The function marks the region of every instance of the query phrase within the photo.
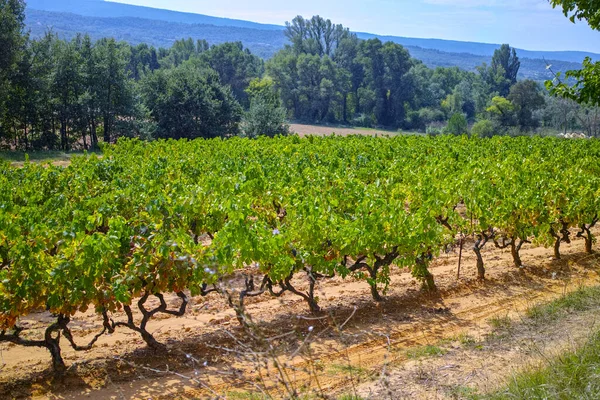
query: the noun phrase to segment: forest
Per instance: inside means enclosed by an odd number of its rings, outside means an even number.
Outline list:
[[[211,46],[203,39],[181,39],[169,48],[155,48],[146,44],[132,45],[109,38],[94,41],[84,33],[67,42],[49,30],[42,39],[31,39],[24,28],[25,3],[18,0],[1,1],[2,42],[7,44],[0,54],[0,147],[11,150],[89,149],[98,147],[98,142],[112,142],[123,136],[147,139],[275,135],[288,133],[287,121],[394,129],[431,134],[471,134],[483,137],[497,135],[564,134],[576,131],[592,137],[600,135],[600,110],[595,107],[549,96],[539,81],[517,79],[521,63],[517,52],[506,44],[495,52],[490,65],[482,64],[474,73],[455,68],[428,68],[399,44],[374,39],[362,40],[345,27],[318,16],[308,19],[298,16],[285,25],[288,45],[266,61],[253,54],[238,41]]]

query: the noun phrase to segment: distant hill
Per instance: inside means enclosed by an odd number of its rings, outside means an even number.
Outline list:
[[[263,30],[239,27],[180,23],[129,17],[117,17],[109,18],[84,16],[68,13],[42,11],[27,9],[26,14],[26,23],[33,37],[40,37],[50,28],[61,37],[69,39],[73,37],[78,33],[87,33],[94,39],[99,39],[105,37],[111,37],[134,44],[147,43],[156,47],[170,47],[174,41],[184,38],[205,39],[211,44],[240,41],[254,53],[263,58],[268,58],[284,46],[287,41],[282,30]]]
[[[436,39],[427,39],[411,38],[392,36],[384,36],[367,33],[357,33],[360,38],[367,39],[377,37],[382,40],[395,42],[404,46],[417,47],[428,49],[438,50],[451,53],[465,53],[483,56],[492,56],[494,52],[501,45],[472,42],[467,42]],[[590,57],[594,59],[600,59],[600,55],[593,53],[577,51],[534,51],[517,49],[520,57],[529,58],[549,59],[581,63],[585,57]]]
[[[92,17],[132,17],[180,23],[213,25],[218,26],[227,26],[245,28],[251,28],[265,30],[281,30],[283,26],[262,24],[246,21],[215,17],[197,14],[172,11],[147,7],[130,5],[100,0],[26,0],[27,8],[37,10],[59,12],[67,12],[80,15]]]
[[[235,41],[240,41],[254,53],[264,58],[269,58],[287,43],[282,26],[261,24],[252,22],[128,5],[98,0],[29,0],[26,15],[26,23],[33,37],[40,37],[50,28],[62,37],[71,38],[78,33],[88,33],[92,38],[111,37],[135,44],[144,42],[159,47],[170,47],[175,40],[183,38],[205,39],[212,44]],[[360,38],[367,39],[376,37],[401,44],[409,50],[412,56],[423,61],[427,66],[434,67],[441,66],[445,67],[454,66],[467,70],[473,70],[484,62],[490,63],[492,54],[500,45],[430,39],[407,38],[392,36],[382,36],[366,33],[357,33]],[[582,52],[542,52],[518,50],[518,54],[523,61],[519,77],[540,80],[548,79],[551,75],[546,69],[546,60],[553,65],[553,71],[562,71],[580,67],[582,59],[588,56],[600,60],[600,55]]]

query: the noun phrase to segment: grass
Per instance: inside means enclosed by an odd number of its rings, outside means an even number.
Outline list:
[[[567,352],[553,359],[546,359],[546,365],[539,367],[532,367],[514,376],[508,383],[506,387],[491,394],[480,395],[464,393],[459,397],[480,400],[519,399],[600,399],[600,331],[594,333],[583,347],[576,351]],[[586,311],[600,306],[600,287],[593,287],[581,288],[546,304],[541,304],[531,308],[527,312],[527,317],[535,324],[540,324],[558,320],[574,312]],[[503,318],[490,323],[494,326],[505,327]]]
[[[410,359],[417,359],[427,357],[434,357],[443,355],[447,353],[447,351],[437,346],[429,345],[424,346],[413,349],[407,351],[407,357]]]
[[[264,394],[258,393],[257,393],[233,391],[234,392],[228,392],[225,396],[226,399],[235,400],[264,400],[268,398],[263,395]]]
[[[536,323],[544,323],[550,321],[556,320],[572,312],[586,311],[592,308],[600,306],[600,286],[581,288],[549,303],[538,305],[527,310],[526,315]]]
[[[37,162],[41,163],[61,161],[70,161],[74,155],[83,155],[86,153],[82,151],[65,152],[61,151],[35,151],[31,152],[11,151],[0,151],[0,160],[4,160],[13,163],[24,163],[27,159],[33,162]],[[86,152],[89,154],[94,153],[91,151]]]
[[[477,344],[477,339],[470,335],[466,334],[463,333],[458,336],[457,339],[459,343],[464,346],[473,346]]]
[[[488,322],[491,326],[493,328],[496,330],[510,330],[512,326],[512,322],[511,318],[507,315],[503,317],[494,317],[488,320]]]
[[[372,372],[364,368],[356,366],[351,365],[339,364],[334,364],[328,367],[327,372],[330,375],[334,375],[343,374],[349,376],[354,376],[362,378],[370,378],[373,374]]]
[[[590,339],[579,351],[567,353],[549,362],[549,365],[543,368],[531,369],[514,377],[507,387],[492,394],[481,396],[473,396],[474,399],[488,399],[492,400],[503,399],[600,399],[600,332],[596,332]]]

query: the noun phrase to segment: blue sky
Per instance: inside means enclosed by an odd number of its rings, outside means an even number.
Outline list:
[[[391,0],[303,0],[299,1],[257,0],[112,0],[117,2],[224,17],[281,25],[297,15],[310,16],[317,14],[343,24],[353,30],[378,34],[425,38],[434,38],[492,43],[508,43],[516,47],[531,50],[579,50],[600,53],[600,32],[591,30],[584,21],[573,24],[558,10],[552,9],[547,0]]]

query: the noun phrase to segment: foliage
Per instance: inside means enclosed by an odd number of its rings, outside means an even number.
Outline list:
[[[448,133],[454,135],[460,135],[464,134],[468,132],[468,123],[464,114],[460,113],[455,113],[451,117],[445,130],[447,134]]]
[[[248,134],[285,132],[285,118],[312,123],[336,123],[431,132],[443,126],[456,114],[463,114],[469,122],[487,118],[493,122],[496,133],[517,135],[543,127],[544,131],[578,129],[590,136],[598,134],[598,115],[594,107],[583,107],[577,111],[565,110],[560,121],[543,107],[542,95],[533,82],[515,82],[521,63],[514,50],[506,44],[497,50],[489,67],[483,65],[476,73],[454,68],[430,68],[411,57],[407,49],[396,43],[371,38],[362,40],[346,28],[316,15],[310,19],[296,17],[286,28],[291,43],[265,63],[239,42],[210,45],[210,38],[177,40],[168,48],[155,48],[147,44],[132,45],[107,38],[94,41],[88,36],[75,35],[67,42],[51,32],[36,40],[29,40],[16,26],[13,37],[20,43],[11,67],[0,81],[4,94],[0,106],[0,147],[25,150],[82,149],[99,148],[99,141],[113,142],[122,136],[150,139],[155,137],[184,138],[238,135],[241,118],[244,113]],[[262,91],[264,85],[270,86],[262,98],[251,104],[252,91]],[[175,82],[191,84],[177,87]],[[271,36],[282,32],[272,29]]]
[[[515,107],[510,100],[500,96],[496,96],[492,99],[491,104],[486,110],[486,111],[490,118],[494,123],[497,128],[505,128],[510,127],[515,125]]]
[[[88,12],[82,12],[76,2],[65,0],[53,0],[51,8],[48,1],[34,3],[30,0],[27,12],[27,29],[31,30],[32,37],[39,38],[44,37],[47,26],[52,26],[54,32],[62,38],[71,39],[81,32],[87,33],[95,40],[105,37],[112,37],[120,41],[126,41],[134,46],[145,43],[151,46],[167,48],[173,46],[174,38],[192,37],[205,39],[211,45],[240,41],[255,55],[263,59],[269,59],[277,52],[289,44],[282,27],[262,25],[224,19],[217,19],[199,15],[182,14],[202,22],[192,24],[181,21],[172,21],[172,14],[158,16],[143,17],[147,9],[131,7],[135,14],[130,14],[125,25],[121,14],[117,17],[108,13],[100,18],[98,14],[88,13],[93,4],[84,3]],[[476,67],[484,63],[490,64],[493,45],[480,43],[445,41],[399,37],[385,37],[408,49],[413,57],[421,61],[430,68],[443,67],[457,67],[466,71],[475,71]],[[553,74],[546,69],[547,62],[552,63],[554,71],[565,71],[579,68],[584,56],[577,53],[530,52],[518,50],[521,60],[520,79],[533,79],[539,81],[553,78]],[[122,5],[114,2],[103,2],[104,8],[115,8]],[[371,39],[374,35],[358,33],[360,39]],[[75,15],[84,14],[93,16]],[[92,9],[94,13],[100,12]]]
[[[564,75],[566,81],[561,81],[561,73],[557,73],[555,80],[551,81],[546,81],[546,86],[552,94],[577,101],[579,103],[589,103],[593,105],[600,105],[600,62],[595,62],[588,56],[583,62],[583,68],[576,70],[569,70]],[[576,19],[581,20],[586,20],[589,26],[595,30],[600,30],[600,5],[597,0],[550,0],[553,7],[561,7],[565,15],[574,23]],[[570,80],[574,80],[576,84],[570,85]]]
[[[546,399],[550,398],[571,399],[598,398],[600,394],[600,385],[597,379],[598,369],[600,361],[600,334],[595,332],[579,351],[568,352],[548,361],[550,365],[544,368],[530,369],[518,374],[512,379],[507,388],[485,396],[474,396],[478,399],[503,399],[507,398],[518,399]]]
[[[496,132],[493,122],[484,118],[483,120],[477,121],[473,126],[471,130],[471,134],[483,138],[488,138],[493,136]]]
[[[527,131],[537,127],[539,122],[534,117],[534,112],[545,106],[545,100],[537,83],[530,80],[526,80],[515,83],[511,88],[507,99],[513,104],[516,116],[516,123],[522,131]]]
[[[240,41],[235,43],[226,43],[213,46],[202,53],[201,59],[205,61],[209,67],[218,73],[221,84],[229,86],[238,102],[247,107],[249,102],[246,92],[247,87],[252,80],[262,76],[264,67],[262,60],[243,47]]]
[[[498,89],[499,95],[504,96],[508,94],[507,88],[516,83],[518,74],[521,64],[516,54],[516,50],[507,44],[503,44],[499,49],[495,51],[492,60],[491,67],[493,75],[502,73],[506,83],[502,83]]]
[[[251,81],[246,91],[250,99],[250,110],[244,115],[242,130],[244,135],[248,137],[255,137],[263,135],[272,137],[276,135],[285,135],[289,134],[289,125],[286,123],[287,119],[287,111],[282,105],[278,93],[275,88],[274,83],[270,78],[257,79],[257,78]]]
[[[142,90],[144,98],[152,117],[157,122],[157,129],[156,136],[160,138],[172,138],[176,139],[201,137],[206,138],[237,134],[239,130],[239,123],[241,119],[242,109],[235,99],[230,89],[221,85],[218,76],[214,71],[200,68],[196,63],[191,60],[185,62],[180,66],[172,69],[160,70],[148,75],[142,84]]]
[[[11,91],[11,77],[11,73],[16,65],[23,46],[24,40],[22,33],[24,29],[24,21],[25,17],[24,13],[25,3],[21,0],[0,0],[0,93],[3,93],[0,97],[0,121],[5,117],[7,96],[4,94]],[[3,128],[0,123],[0,138],[3,133]]]
[[[183,301],[175,316],[185,313],[188,292],[195,296],[221,290],[220,283],[240,270],[261,284],[248,281],[245,295],[293,293],[303,298],[314,312],[320,309],[313,287],[323,278],[352,276],[367,281],[374,299],[382,302],[393,267],[406,268],[430,290],[435,289],[434,278],[428,268],[430,260],[454,242],[457,234],[480,237],[475,248],[480,251],[482,239],[511,249],[516,266],[522,241],[532,241],[548,246],[556,244],[556,230],[589,229],[597,219],[600,202],[599,141],[532,137],[475,137],[443,135],[436,137],[417,136],[371,137],[287,137],[225,140],[161,141],[120,140],[117,145],[103,145],[104,156],[74,157],[68,167],[44,166],[27,162],[19,169],[0,163],[0,341],[47,347],[60,367],[60,338],[67,334],[71,316],[91,308],[106,322],[104,332],[124,328],[134,329],[152,347],[160,347],[145,326],[155,313],[168,311],[165,307],[148,313],[140,326],[132,316],[129,322],[109,321],[117,309],[129,312],[134,301],[143,307],[149,297],[175,292]],[[20,335],[19,319],[37,309],[46,309],[57,318],[44,341],[32,342]],[[292,280],[297,274],[308,278],[311,290],[297,291]],[[188,62],[170,71],[201,80]],[[486,278],[482,260],[478,277]]]
[[[565,16],[569,16],[570,21],[575,23],[575,19],[586,20],[592,29],[600,29],[600,15],[598,11],[600,6],[596,0],[551,0],[552,7],[561,7]]]
[[[0,0],[0,42],[2,45],[0,48],[0,77],[10,68],[12,67],[15,62],[23,42],[22,32],[24,29],[24,22],[25,16],[24,14],[25,4],[23,0]]]
[[[583,63],[583,68],[579,70],[572,70],[565,72],[564,76],[568,82],[561,81],[561,76],[559,72],[554,81],[546,81],[546,86],[550,93],[554,95],[573,100],[579,103],[589,103],[593,105],[600,105],[600,62],[593,62],[591,58],[586,58]],[[571,80],[575,80],[575,84],[571,85],[567,83]]]
[[[333,58],[336,51],[341,42],[353,35],[348,30],[341,25],[334,24],[328,19],[326,20],[319,16],[314,16],[309,20],[305,19],[301,16],[297,16],[291,22],[286,22],[285,35],[291,43],[294,50],[297,54],[306,53],[316,55],[320,57],[327,56]]]
[[[249,111],[246,113],[243,120],[242,129],[244,136],[254,138],[263,135],[271,137],[278,135],[285,135],[289,134],[289,126],[286,122],[287,118],[287,111],[280,105],[275,105],[271,102],[261,96],[252,98]]]

